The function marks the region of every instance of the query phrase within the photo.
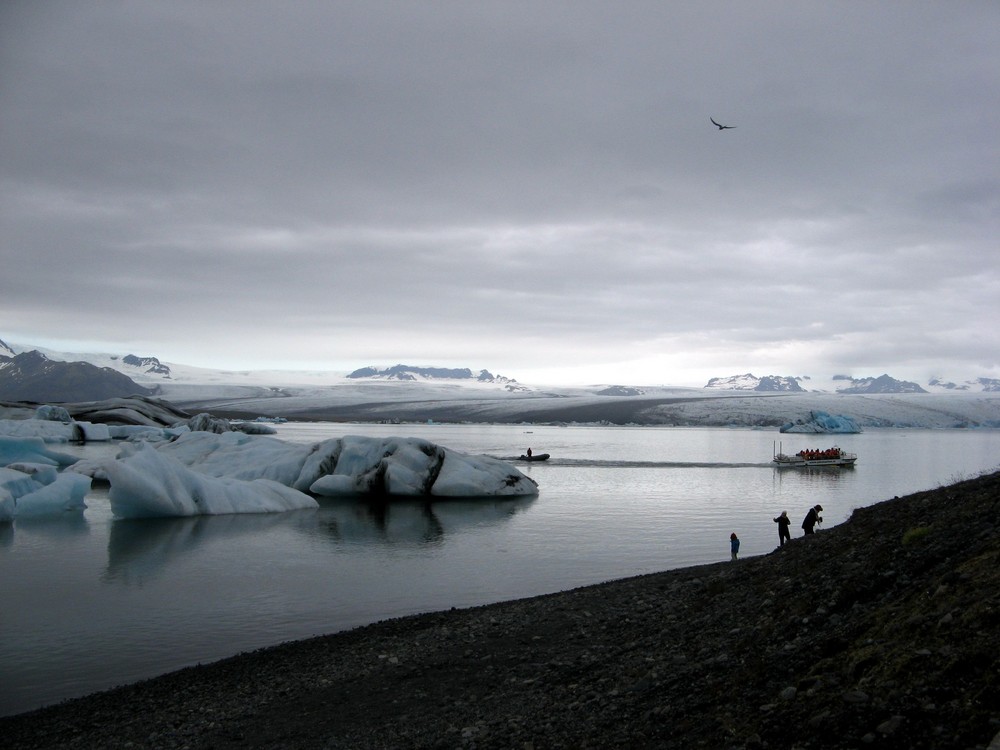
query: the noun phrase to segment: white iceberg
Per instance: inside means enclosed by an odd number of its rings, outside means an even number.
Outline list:
[[[136,450],[105,465],[105,472],[110,482],[109,498],[113,514],[122,518],[191,516],[236,513],[266,513],[318,507],[317,501],[303,493],[268,479],[241,480],[228,477],[212,477],[189,469],[179,461],[157,450],[149,444],[140,444]]]
[[[71,422],[72,418],[67,409],[61,406],[47,405],[42,405],[37,408],[35,412],[35,419],[41,420],[56,421],[67,423]]]
[[[59,472],[57,467],[47,464],[41,464],[21,461],[8,464],[6,468],[15,470],[23,473],[31,477],[36,481],[45,485],[50,484],[55,481],[58,476]]]
[[[82,512],[86,507],[84,499],[91,486],[90,478],[80,474],[71,473],[59,474],[51,466],[31,464],[15,464],[0,469],[0,521],[8,521],[18,518],[58,515],[68,512]]]
[[[252,436],[234,432],[221,434],[193,432],[181,435],[175,441],[158,446],[159,451],[176,459],[193,470],[214,477],[228,477],[246,480],[265,478],[299,490],[325,496],[354,495],[456,497],[530,496],[539,494],[537,484],[508,463],[495,458],[466,455],[418,438],[380,438],[348,436],[312,444],[295,444],[264,436]]]
[[[75,473],[64,473],[58,475],[52,483],[41,486],[32,492],[16,499],[15,512],[15,519],[57,515],[68,513],[80,513],[87,508],[84,500],[91,487],[91,478]]]
[[[5,490],[16,500],[20,497],[30,493],[42,486],[40,482],[36,481],[30,474],[7,467],[0,467],[0,488]]]
[[[461,454],[453,453],[424,440],[413,438],[396,438],[378,439],[355,437],[345,437],[339,441],[340,449],[336,456],[336,466],[332,473],[320,477],[310,485],[310,491],[317,495],[332,496],[359,494],[377,494],[395,496],[441,495],[436,482],[449,452],[457,463]],[[466,494],[476,495],[482,492],[484,485],[479,484]]]
[[[68,466],[78,461],[76,457],[49,449],[42,438],[37,436],[11,437],[0,433],[0,466],[8,466],[17,462],[55,466]]]
[[[38,419],[24,419],[22,420],[0,420],[0,436],[12,438],[38,438],[47,443],[62,443],[92,441],[106,442],[112,439],[111,431],[108,425],[100,423],[80,422],[64,422],[56,420]]]
[[[195,471],[214,477],[229,477],[244,480],[264,478],[301,491],[307,491],[313,482],[333,466],[332,454],[339,450],[339,441],[331,440],[312,445],[294,444],[265,436],[253,436],[240,432],[225,432],[220,434],[203,432],[185,432],[170,442],[158,445],[157,449]]]

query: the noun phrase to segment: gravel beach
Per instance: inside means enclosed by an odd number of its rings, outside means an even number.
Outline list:
[[[998,748],[1000,737],[1000,473],[858,509],[846,523],[791,543],[764,556],[652,574],[535,598],[403,618],[245,654],[0,720],[0,748],[19,748],[573,748]]]

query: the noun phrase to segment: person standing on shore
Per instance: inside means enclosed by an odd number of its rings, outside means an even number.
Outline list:
[[[740,541],[735,532],[733,532],[730,537],[731,543],[731,559],[734,561],[738,559],[738,554],[740,546]]]
[[[779,517],[773,519],[774,522],[778,524],[779,542],[779,547],[783,547],[786,541],[790,541],[790,520],[787,514],[787,511],[782,511]]]
[[[805,535],[814,534],[814,528],[817,523],[822,523],[822,518],[818,513],[824,509],[818,504],[809,510],[802,524]]]

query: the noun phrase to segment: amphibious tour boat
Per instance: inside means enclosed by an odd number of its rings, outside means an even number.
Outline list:
[[[845,452],[835,445],[834,447],[822,450],[804,449],[793,455],[785,454],[779,451],[773,457],[773,463],[780,468],[794,468],[831,466],[842,467],[853,466],[857,460],[857,454]]]

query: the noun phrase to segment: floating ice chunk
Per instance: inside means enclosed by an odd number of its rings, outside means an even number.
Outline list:
[[[225,477],[217,478],[194,472],[175,459],[149,445],[140,445],[131,455],[108,462],[105,470],[111,485],[108,498],[115,516],[126,518],[275,512],[317,507],[316,501],[303,493],[267,479],[246,481]]]
[[[65,513],[81,513],[86,507],[84,499],[91,487],[91,478],[75,473],[62,473],[51,483],[43,486],[30,493],[16,498],[15,515],[17,519],[32,517],[59,515]]]
[[[468,456],[417,438],[372,438],[349,436],[341,439],[341,448],[333,472],[317,479],[308,489],[315,494],[330,496],[357,494],[380,494],[394,496],[483,497],[538,495],[538,488],[535,482],[504,461],[483,456]]]
[[[50,484],[55,481],[59,474],[58,469],[54,466],[46,464],[40,464],[28,462],[15,462],[8,464],[7,468],[21,472],[31,477],[37,482],[44,485]]]
[[[68,411],[65,407],[49,405],[44,405],[37,408],[35,414],[35,419],[68,423],[72,421],[72,418]]]
[[[108,425],[110,435],[113,440],[144,440],[153,441],[169,439],[181,433],[172,431],[166,428],[143,425]]]
[[[433,495],[445,497],[467,497],[485,494],[500,496],[514,496],[532,494],[537,494],[537,485],[529,478],[505,462],[487,457],[472,457],[459,453],[448,451],[438,476],[433,487]],[[488,488],[493,490],[487,494],[483,491]]]
[[[112,440],[110,429],[108,425],[103,423],[79,422],[73,422],[72,425],[74,429],[73,436],[74,440],[90,442],[105,442]]]
[[[352,436],[309,444],[296,444],[265,436],[252,436],[236,432],[222,433],[190,432],[156,448],[194,471],[213,477],[227,477],[245,480],[264,478],[298,490],[329,496],[364,494],[403,496],[489,497],[538,495],[537,485],[511,465],[500,460],[481,456],[466,456],[418,438],[375,438]],[[442,467],[449,467],[442,482]]]
[[[66,469],[67,472],[75,473],[90,477],[92,479],[107,481],[107,476],[105,468],[107,464],[106,459],[82,459]]]
[[[22,420],[0,420],[0,436],[21,439],[36,438],[47,443],[66,443],[73,439],[73,429],[71,425],[57,421],[52,421],[32,419]]]
[[[308,490],[314,494],[329,497],[346,496],[364,494],[367,490],[354,475],[326,475],[317,479]]]
[[[202,431],[216,434],[220,434],[232,431],[232,427],[227,419],[216,417],[208,413],[200,413],[187,421],[188,428],[192,431]]]
[[[85,507],[84,498],[91,486],[90,478],[76,473],[58,474],[55,468],[48,465],[22,463],[0,469],[0,518],[36,517],[63,513],[67,511],[82,511]]]
[[[157,446],[160,451],[196,471],[214,477],[228,477],[246,480],[262,478],[272,480],[289,487],[304,491],[330,463],[328,453],[337,449],[337,441],[326,441],[316,445],[293,444],[266,436],[253,436],[240,432],[217,434],[206,432],[190,432],[180,435],[175,441]]]
[[[69,466],[76,462],[76,457],[54,451],[48,448],[41,437],[11,437],[0,434],[0,466],[5,466],[15,462],[24,462],[57,466]]]
[[[5,490],[16,500],[21,497],[31,493],[43,486],[41,482],[36,481],[30,474],[10,468],[0,468],[0,488]]]
[[[416,438],[397,438],[377,439],[348,436],[343,438],[333,473],[319,478],[309,486],[312,493],[328,496],[363,493],[407,496],[432,495],[432,486],[445,456],[445,450],[427,441]]]
[[[89,441],[102,442],[111,440],[111,435],[108,425],[100,423],[80,422],[66,422],[37,419],[25,419],[23,420],[0,420],[0,436],[20,438],[36,437],[48,443],[67,443],[73,441]]]

